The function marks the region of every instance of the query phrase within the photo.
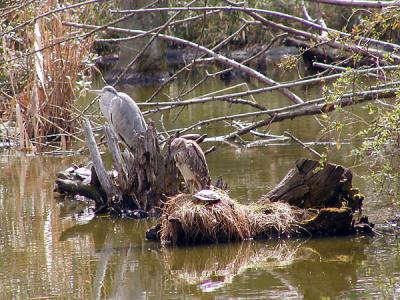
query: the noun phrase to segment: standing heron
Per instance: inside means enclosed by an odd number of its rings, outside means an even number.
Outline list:
[[[191,140],[187,140],[183,138],[175,138],[172,142],[170,146],[171,154],[175,161],[176,165],[183,177],[185,181],[187,187],[191,192],[195,191],[199,191],[206,188],[210,185],[210,181],[209,172],[204,153],[200,147],[195,141]]]
[[[138,134],[143,134],[147,129],[147,125],[141,112],[138,106],[130,96],[124,93],[118,92],[113,86],[106,86],[100,91],[93,91],[101,95],[99,100],[100,108],[102,113],[114,132],[130,149],[134,148],[133,142]]]

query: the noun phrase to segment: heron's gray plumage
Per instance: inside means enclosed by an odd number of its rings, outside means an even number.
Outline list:
[[[204,153],[200,147],[196,142],[191,140],[187,140],[183,138],[175,138],[171,144],[171,153],[175,159],[176,165],[183,177],[189,189],[193,188],[198,191],[204,189],[210,185],[210,181],[209,172]]]
[[[133,99],[125,93],[117,92],[112,86],[105,86],[102,90],[102,94],[99,101],[101,111],[107,121],[113,130],[118,136],[128,147],[133,148],[133,142],[138,134],[144,133],[147,129],[147,125],[139,108]]]

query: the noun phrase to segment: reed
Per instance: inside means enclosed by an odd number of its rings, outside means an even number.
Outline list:
[[[27,143],[22,139],[26,132],[26,137],[37,145],[44,145],[50,141],[50,137],[65,144],[64,136],[69,140],[74,136],[75,129],[79,118],[73,118],[79,112],[73,107],[81,88],[75,82],[90,78],[90,69],[82,62],[89,56],[93,38],[85,36],[80,39],[75,38],[80,32],[73,32],[61,23],[65,20],[74,20],[78,21],[85,8],[80,8],[68,10],[49,15],[45,18],[38,19],[20,28],[18,26],[45,12],[55,10],[59,1],[47,0],[45,1],[35,1],[28,6],[7,16],[7,18],[18,18],[12,23],[16,31],[6,35],[3,44],[3,52],[9,54],[5,57],[7,61],[3,69],[8,76],[9,90],[14,100],[10,102],[8,109],[14,111],[17,104],[20,108],[22,123],[18,121],[18,127],[20,142],[20,148],[26,148]],[[18,36],[19,44],[13,42],[12,36]],[[15,118],[14,113],[8,113],[9,120]],[[25,57],[24,54],[35,52]]]

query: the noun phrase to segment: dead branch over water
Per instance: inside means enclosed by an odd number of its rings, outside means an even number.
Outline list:
[[[400,3],[397,1],[379,1],[349,0],[309,0],[309,2],[315,2],[334,5],[343,6],[355,7],[370,8],[375,8],[394,7],[399,7]]]

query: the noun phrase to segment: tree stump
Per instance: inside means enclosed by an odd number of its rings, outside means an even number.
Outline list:
[[[147,131],[142,135],[137,135],[134,142],[135,147],[121,152],[118,140],[108,126],[104,126],[107,144],[113,160],[114,171],[106,171],[91,129],[90,123],[86,120],[84,128],[93,167],[85,173],[87,177],[83,178],[76,174],[76,169],[72,168],[64,172],[60,172],[56,181],[55,191],[72,196],[81,195],[94,200],[96,204],[96,212],[113,212],[120,214],[134,210],[139,210],[147,212],[154,212],[162,203],[162,199],[177,194],[179,190],[178,170],[168,148],[163,154],[159,145],[156,132],[152,124],[149,124]]]
[[[339,208],[343,205],[343,201],[347,201],[349,206],[354,210],[361,208],[362,197],[355,197],[354,193],[355,189],[352,189],[352,174],[350,170],[342,166],[329,163],[322,167],[318,161],[306,159],[299,159],[296,163],[296,168],[290,170],[278,185],[269,192],[266,196],[270,201],[282,201],[301,208],[317,208],[334,207]]]

